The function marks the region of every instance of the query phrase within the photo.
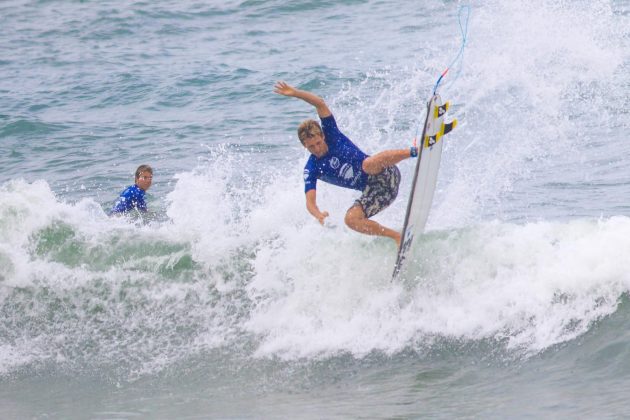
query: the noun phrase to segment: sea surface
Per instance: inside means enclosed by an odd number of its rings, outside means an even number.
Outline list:
[[[0,2],[0,419],[387,418],[624,418],[630,413],[630,0],[437,1],[353,0],[177,0],[151,1],[5,0]],[[461,124],[447,137],[433,207],[411,277],[390,281],[397,251],[392,240],[360,235],[344,226],[343,217],[358,193],[319,183],[318,203],[332,215],[323,228],[305,210],[302,173],[307,154],[295,136],[298,123],[317,114],[306,102],[273,94],[274,82],[282,80],[325,97],[343,132],[368,153],[411,146],[438,76],[451,64],[438,92],[453,104],[449,114]],[[154,166],[154,183],[148,194],[149,214],[109,218],[108,210],[141,163]],[[375,218],[389,227],[402,228],[415,160],[400,162],[403,177],[397,201]],[[467,22],[467,41],[461,59],[462,30]]]

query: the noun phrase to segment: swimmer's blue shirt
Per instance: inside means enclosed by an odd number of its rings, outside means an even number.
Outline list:
[[[147,212],[147,207],[144,199],[145,191],[141,189],[136,185],[133,185],[126,188],[120,195],[109,213],[113,214],[124,213],[136,209],[143,212]]]

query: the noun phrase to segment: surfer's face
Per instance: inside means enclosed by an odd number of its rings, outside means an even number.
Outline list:
[[[149,189],[152,183],[152,173],[147,171],[144,171],[139,174],[138,178],[136,178],[136,185],[141,189],[145,191]]]
[[[314,155],[318,158],[322,157],[328,153],[328,147],[325,141],[323,136],[321,134],[317,134],[311,137],[310,137],[304,141],[304,145],[310,153]]]

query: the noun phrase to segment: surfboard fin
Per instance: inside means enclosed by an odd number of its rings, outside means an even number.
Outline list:
[[[443,136],[451,132],[457,125],[457,120],[455,119],[448,123],[442,123],[439,131],[435,135],[431,136],[425,136],[424,147],[427,148],[431,147],[437,143]]]
[[[450,101],[447,101],[446,103],[440,106],[436,107],[435,108],[434,114],[434,118],[437,119],[446,113],[450,107]]]
[[[440,131],[441,131],[443,135],[445,135],[452,131],[457,125],[457,120],[455,119],[449,123],[444,124],[443,123]]]
[[[426,136],[425,139],[424,146],[425,148],[429,148],[436,144],[441,136],[438,134],[431,136]]]

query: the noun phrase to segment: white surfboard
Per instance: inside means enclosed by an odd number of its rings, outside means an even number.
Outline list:
[[[418,159],[415,170],[402,233],[401,243],[393,275],[393,279],[404,277],[411,263],[408,259],[408,255],[413,255],[414,241],[424,230],[429,214],[436,185],[443,144],[442,137],[453,129],[457,123],[456,119],[446,125],[444,122],[444,117],[449,107],[449,102],[443,105],[440,97],[436,93],[427,104],[427,112],[421,142],[418,146]]]

